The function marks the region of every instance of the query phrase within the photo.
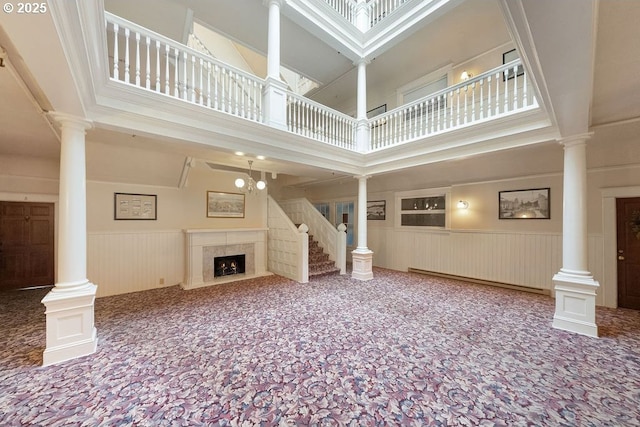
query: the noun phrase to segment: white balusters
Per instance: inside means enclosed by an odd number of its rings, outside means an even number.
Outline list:
[[[518,107],[518,84],[517,79],[518,65],[514,65],[513,72],[513,110],[516,110]]]
[[[140,86],[141,71],[140,68],[140,33],[136,32],[135,36],[136,44],[136,50],[135,71],[135,82],[136,86]]]
[[[262,104],[263,80],[227,65],[215,59],[107,13],[107,29],[113,33],[112,41],[112,79],[179,99],[249,120],[262,122]],[[526,74],[517,75],[522,71],[521,62],[512,62],[464,82],[376,117],[369,121],[371,151],[381,149],[487,119],[517,112],[537,105]],[[302,97],[287,93],[287,129],[294,133],[345,149],[355,149],[355,119]],[[403,0],[376,0],[367,3],[379,13],[389,13],[402,4]],[[329,0],[346,12],[356,3],[351,0]],[[135,37],[135,55],[134,49],[132,37]],[[132,69],[135,73],[135,79],[131,74]]]
[[[180,53],[177,48],[174,48],[175,61],[174,70],[174,77],[173,81],[174,85],[174,97],[179,98],[180,98],[179,85],[179,79],[180,81],[179,73]]]
[[[510,100],[510,96],[512,92],[510,89],[510,82],[508,76],[508,74],[509,70],[505,70],[505,77],[503,80],[503,113],[506,113],[510,111],[511,105]]]
[[[160,47],[161,45],[159,40],[157,40],[155,44],[156,59],[155,76],[156,74],[155,91],[158,92],[161,90],[160,80],[161,82],[160,53]]]
[[[146,57],[145,78],[145,82],[146,82],[145,86],[149,91],[150,87],[151,76],[150,74],[151,70],[150,63],[150,37],[146,35],[145,39],[146,49]]]
[[[206,68],[206,106],[210,108],[211,106],[211,63],[208,61],[206,61],[206,67],[202,66],[201,81],[202,83],[202,73],[204,73]],[[204,92],[203,94],[202,96],[204,96]],[[201,98],[202,101],[202,97]]]
[[[494,114],[496,115],[500,114],[500,81],[501,81],[504,76],[505,78],[504,72],[498,72],[495,77],[496,90],[495,105],[496,105]]]
[[[486,118],[486,113],[484,110],[484,80],[479,81],[480,93],[480,104],[479,108],[480,112],[480,118],[482,119]]]
[[[129,44],[130,32],[129,28],[125,28],[125,69],[124,80],[126,83],[130,83],[129,64]]]
[[[165,47],[165,94],[169,95],[170,91],[170,83],[169,64],[170,48],[168,44],[166,44]]]
[[[113,79],[119,79],[119,55],[118,44],[119,26],[116,22],[113,27],[114,29],[114,42],[113,65]]]

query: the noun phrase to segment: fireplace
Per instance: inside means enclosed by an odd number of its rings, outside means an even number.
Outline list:
[[[267,262],[266,256],[267,252],[267,228],[256,229],[208,230],[210,229],[184,230],[185,238],[185,245],[187,262],[184,281],[182,285],[183,289],[193,289],[206,286],[223,284],[251,278],[266,276],[271,274],[266,270]],[[229,274],[234,270],[221,270],[217,272],[216,258],[223,258],[240,254],[244,255],[244,261],[236,261],[235,274]],[[219,277],[218,273],[227,274]]]
[[[245,273],[245,254],[239,254],[237,255],[214,257],[214,277],[219,277]]]

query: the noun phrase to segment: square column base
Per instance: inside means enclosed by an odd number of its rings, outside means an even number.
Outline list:
[[[373,278],[372,266],[373,252],[369,250],[357,250],[352,251],[352,259],[353,265],[352,278],[365,281]]]
[[[588,336],[594,337],[598,337],[598,330],[595,317],[595,310],[596,292],[600,284],[589,275],[581,275],[566,273],[561,271],[553,277],[555,288],[556,307],[552,326],[555,328]]]
[[[264,123],[272,127],[283,130],[287,130],[287,91],[286,83],[270,78],[268,78],[264,87],[263,92]]]
[[[80,289],[67,291],[54,289],[45,296],[42,301],[46,308],[46,348],[43,354],[43,367],[91,354],[97,350],[97,333],[94,323],[94,303],[97,286],[89,283]]]

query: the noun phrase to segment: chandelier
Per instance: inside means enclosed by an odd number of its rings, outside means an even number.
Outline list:
[[[235,181],[235,186],[239,189],[246,193],[251,194],[258,190],[262,190],[266,188],[266,184],[263,180],[255,181],[252,177],[252,166],[253,160],[248,160],[249,168],[249,177],[246,181],[242,178],[237,178]]]

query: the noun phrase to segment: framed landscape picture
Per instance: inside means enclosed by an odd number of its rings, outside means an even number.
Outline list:
[[[533,189],[509,191],[499,191],[499,219],[550,219],[550,188]]]
[[[367,220],[385,220],[386,214],[386,200],[380,201],[367,201]]]
[[[207,217],[212,218],[244,218],[245,214],[245,195],[238,193],[219,192],[213,191],[207,191]]]

